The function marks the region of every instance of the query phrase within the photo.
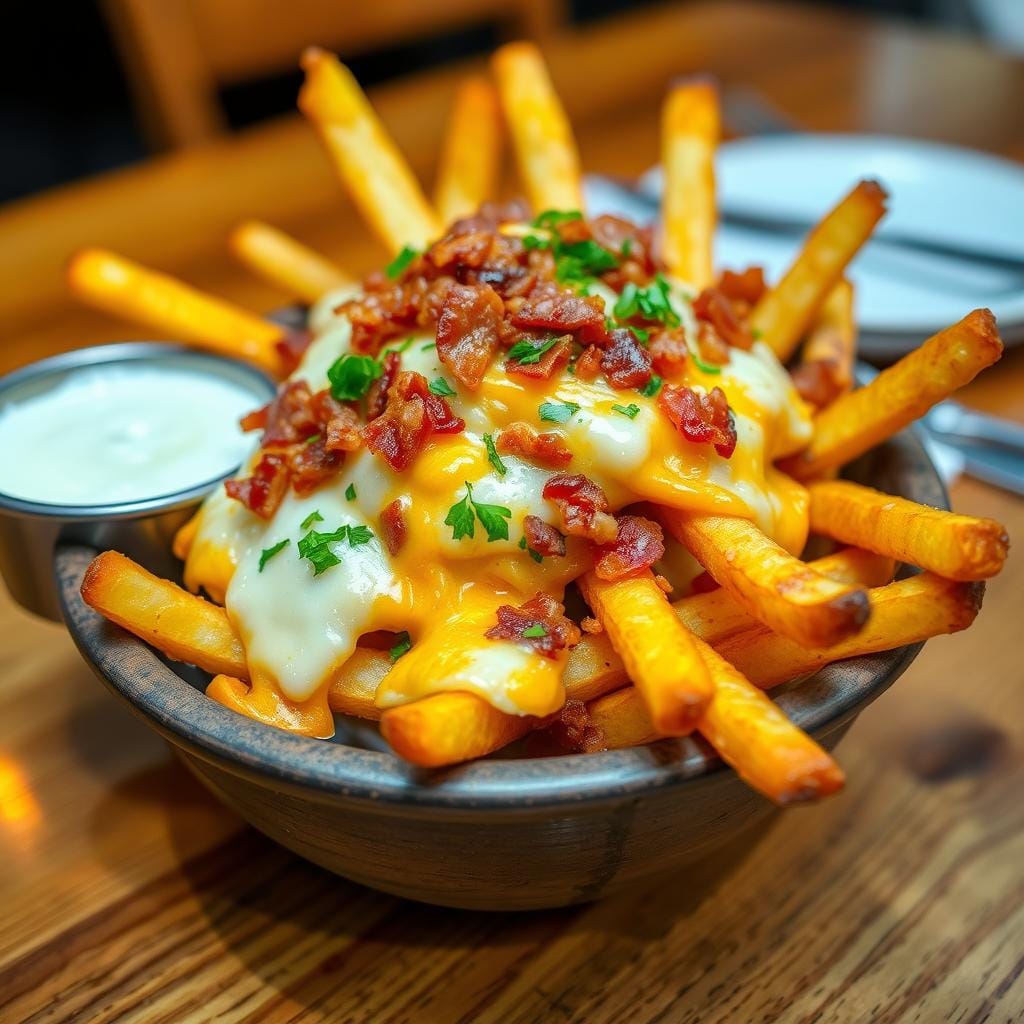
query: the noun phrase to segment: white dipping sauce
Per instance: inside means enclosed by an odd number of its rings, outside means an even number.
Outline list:
[[[14,497],[53,504],[82,505],[123,503],[172,494],[227,474],[243,461],[254,444],[238,427],[239,418],[261,403],[252,390],[225,378],[157,362],[142,361],[85,367],[70,372],[50,390],[10,402],[0,410],[0,491]]]

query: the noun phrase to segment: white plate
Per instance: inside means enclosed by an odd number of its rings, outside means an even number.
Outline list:
[[[878,228],[879,235],[891,230],[928,240],[1020,257],[1024,255],[1024,168],[1009,161],[957,147],[897,137],[791,133],[738,140],[722,145],[717,164],[721,207],[764,212],[784,218],[815,222],[861,178],[877,177],[890,193],[889,212]],[[991,307],[1007,340],[1024,338],[1024,275],[981,267],[940,256],[869,244],[852,265],[851,275],[858,287],[858,311],[864,351],[903,351],[979,306]],[[801,240],[726,224],[718,232],[716,262],[722,266],[763,265],[773,280],[786,269]],[[658,187],[658,172],[650,172],[644,185]]]

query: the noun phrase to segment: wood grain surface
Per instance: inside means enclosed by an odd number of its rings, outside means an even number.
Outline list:
[[[401,902],[337,879],[274,846],[211,799],[152,733],[103,693],[60,628],[32,619],[0,598],[0,1021],[99,1021],[606,1022],[1015,1022],[1024,1018],[1024,673],[1020,651],[1024,567],[1013,555],[970,633],[932,641],[904,678],[862,715],[838,752],[850,780],[845,794],[817,806],[774,816],[763,830],[684,874],[589,907],[514,916],[447,911]],[[967,42],[827,12],[757,3],[715,3],[651,9],[590,28],[551,46],[554,74],[575,119],[587,167],[621,173],[641,171],[656,155],[657,102],[670,76],[703,67],[754,88],[813,128],[891,131],[957,141],[1024,159],[1024,66]],[[0,210],[0,363],[4,369],[60,349],[131,334],[132,330],[71,307],[60,294],[60,265],[74,245],[110,244],[261,309],[283,298],[241,274],[224,256],[222,233],[241,216],[262,215],[360,270],[371,265],[377,252],[336,190],[310,133],[294,119]],[[455,74],[447,71],[380,90],[381,109],[422,173],[429,173]],[[1024,355],[1018,350],[964,394],[969,403],[1024,421]],[[952,489],[956,509],[1003,520],[1019,543],[1024,534],[1024,502],[965,480]]]

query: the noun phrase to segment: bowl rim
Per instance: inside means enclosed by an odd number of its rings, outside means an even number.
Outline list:
[[[448,769],[427,771],[403,762],[396,755],[291,734],[253,721],[207,698],[141,640],[111,624],[83,603],[79,591],[85,568],[98,550],[86,544],[63,544],[55,550],[54,565],[65,623],[85,660],[106,685],[172,743],[201,758],[276,788],[299,790],[322,797],[422,809],[527,811],[534,808],[567,807],[618,800],[713,777],[726,768],[716,754],[691,738],[658,741],[638,748],[530,759],[486,758]],[[778,704],[798,725],[819,739],[841,728],[899,677],[924,645],[919,643],[830,665],[774,696]],[[904,431],[875,450],[895,459],[901,494],[929,504],[949,508],[945,489],[932,462],[915,432]]]

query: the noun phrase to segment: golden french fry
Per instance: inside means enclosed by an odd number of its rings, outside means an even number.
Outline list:
[[[81,589],[84,602],[113,622],[128,630],[174,659],[196,665],[208,672],[245,677],[247,673],[244,649],[223,608],[189,593],[171,582],[158,578],[125,556],[115,551],[106,551],[95,558],[87,569]]]
[[[196,512],[177,530],[172,542],[172,551],[176,558],[182,561],[186,560],[197,535],[201,520],[200,513]]]
[[[316,128],[333,161],[337,173],[370,226],[395,255],[406,246],[423,250],[440,235],[440,224],[407,163],[379,120],[351,72],[332,55],[318,48],[309,48],[302,55],[301,64],[306,76],[299,97],[299,107]]]
[[[353,279],[328,259],[270,225],[257,221],[247,221],[236,227],[229,237],[229,245],[234,255],[251,270],[271,283],[306,303],[313,303],[330,291],[353,283]]]
[[[927,572],[870,591],[872,613],[865,627],[857,634],[826,650],[808,648],[790,639],[774,634],[765,627],[732,636],[716,646],[718,652],[759,686],[770,687],[814,671],[833,661],[887,650],[968,628],[980,609],[984,592],[984,583],[950,581]]]
[[[811,528],[813,532],[875,550],[898,560],[918,566],[950,579],[968,581],[988,578],[998,573],[1006,559],[1009,541],[1005,528],[997,522],[935,509],[843,480],[813,483],[809,487]]]
[[[693,79],[674,86],[664,105],[662,121],[662,163],[664,168],[662,257],[669,271],[676,277],[699,290],[713,283],[713,239],[716,221],[714,158],[721,132],[718,96],[716,86],[708,79]]]
[[[565,111],[554,89],[540,51],[533,43],[517,42],[502,47],[494,53],[492,62],[504,111],[512,138],[522,180],[535,213],[551,210],[567,211],[583,209],[582,181],[577,147]]]
[[[1003,348],[992,312],[978,308],[956,324],[931,337],[918,348],[881,372],[867,385],[839,398],[815,417],[812,441],[804,451],[787,459],[780,464],[785,471],[802,480],[818,477],[858,456],[900,430],[975,377],[980,371],[998,360]]]
[[[750,325],[784,362],[790,357],[825,299],[885,212],[887,194],[876,181],[861,181],[810,233],[795,261],[777,285],[763,296],[751,314]]]
[[[789,554],[763,534],[753,523],[738,518],[700,515],[660,508],[656,516],[724,589],[751,615],[781,634],[815,647],[829,646],[861,629],[869,614],[868,598],[863,589],[828,578]]]
[[[495,197],[502,143],[502,131],[500,102],[494,87],[487,78],[471,77],[460,85],[446,132],[434,197],[434,204],[442,226],[446,228],[459,218],[473,213],[486,201]]]
[[[811,333],[803,347],[799,364],[792,372],[793,380],[799,394],[813,405],[822,408],[853,387],[853,371],[856,355],[856,329],[853,306],[853,287],[847,279],[841,279],[825,300]]]
[[[692,634],[681,623],[649,569],[641,575],[611,582],[599,579],[591,570],[578,580],[580,589],[623,661],[630,677],[649,708],[654,725],[665,735],[682,735],[690,731],[713,697],[713,686]]]
[[[282,327],[224,301],[203,293],[169,276],[156,272],[106,250],[85,248],[74,255],[67,268],[68,283],[74,295],[87,304],[118,317],[133,321],[159,334],[165,334],[171,339],[223,355],[246,360],[277,376],[283,376],[284,367],[276,346],[283,336]]]

